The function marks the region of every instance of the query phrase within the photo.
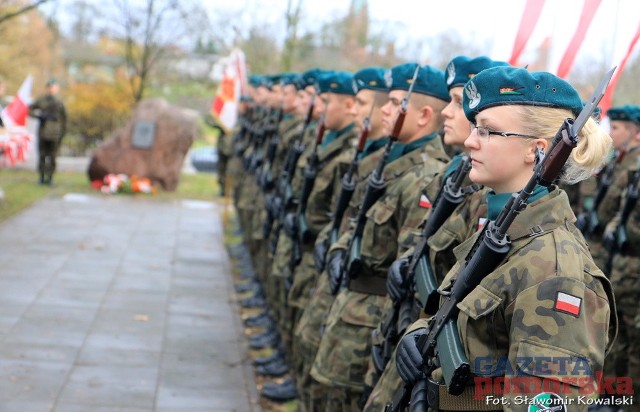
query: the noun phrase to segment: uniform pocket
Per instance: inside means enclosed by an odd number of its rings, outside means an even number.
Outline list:
[[[341,314],[341,320],[350,325],[361,326],[373,329],[377,327],[381,318],[386,296],[377,296],[351,292],[348,301],[346,302]]]
[[[517,374],[533,376],[543,379],[549,379],[565,383],[575,387],[584,387],[592,384],[590,372],[593,372],[591,364],[587,358],[573,351],[540,342],[533,341],[525,339],[519,343],[517,353],[516,362]]]
[[[455,235],[445,227],[443,226],[430,237],[427,242],[431,250],[435,252],[439,252],[444,250],[450,248],[453,243],[456,239]]]
[[[390,258],[395,258],[397,237],[396,229],[392,223],[392,219],[396,210],[396,203],[391,199],[384,199],[386,200],[376,202],[367,212],[367,221],[364,228],[362,242],[362,250],[363,254],[371,258],[371,267],[377,267]]]
[[[503,316],[499,313],[503,299],[482,286],[480,284],[457,305],[460,311],[458,318],[458,329],[466,354],[472,362],[472,369],[477,369],[482,363],[482,370],[474,370],[473,372],[479,375],[491,375],[495,373],[498,366],[499,357],[506,355],[506,347],[504,353],[499,353],[496,337],[509,335],[503,323]]]

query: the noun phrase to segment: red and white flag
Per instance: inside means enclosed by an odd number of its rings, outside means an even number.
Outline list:
[[[221,126],[228,132],[235,126],[238,118],[238,109],[240,98],[246,90],[246,83],[247,79],[245,59],[244,53],[239,49],[234,49],[228,57],[222,61],[223,69],[223,74],[211,107],[212,114]]]
[[[422,208],[431,208],[432,204],[430,200],[425,194],[421,194],[421,196],[419,200],[419,206]]]
[[[22,84],[16,95],[6,107],[0,112],[5,128],[3,133],[0,133],[0,166],[14,166],[19,162],[25,162],[30,145],[33,137],[26,127],[28,114],[28,106],[31,102],[31,93],[33,80],[30,74]]]
[[[558,292],[556,298],[554,309],[558,311],[567,313],[576,317],[578,317],[580,313],[582,298],[566,293],[562,292]]]
[[[1,111],[2,120],[6,126],[26,126],[28,111],[28,106],[31,102],[31,95],[33,79],[31,75],[29,75],[22,84],[17,94],[7,106]]]

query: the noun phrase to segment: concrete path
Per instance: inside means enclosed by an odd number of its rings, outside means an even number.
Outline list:
[[[61,199],[46,199],[0,225],[0,412],[143,412],[257,411],[257,394],[233,293],[218,204],[195,201],[161,202],[141,197],[69,195]]]

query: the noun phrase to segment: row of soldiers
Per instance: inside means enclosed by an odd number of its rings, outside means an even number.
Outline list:
[[[353,73],[313,69],[304,73],[251,77],[250,97],[241,102],[242,121],[237,131],[220,147],[230,158],[227,170],[233,184],[233,197],[249,258],[257,280],[236,285],[237,291],[254,293],[240,303],[246,307],[265,307],[261,313],[244,320],[247,326],[263,328],[264,332],[249,339],[251,349],[273,348],[273,355],[254,360],[260,375],[292,377],[282,383],[267,383],[260,394],[276,402],[299,398],[303,411],[380,410],[393,404],[393,394],[428,377],[440,399],[429,403],[432,410],[528,410],[526,404],[516,405],[508,393],[503,394],[512,403],[495,406],[473,395],[473,376],[506,376],[504,368],[480,368],[476,351],[499,365],[497,352],[514,365],[513,356],[566,356],[588,360],[588,377],[605,368],[607,376],[631,376],[640,373],[638,339],[639,255],[637,249],[640,214],[634,210],[640,176],[637,149],[640,144],[640,109],[634,105],[609,109],[611,139],[588,120],[585,127],[592,148],[578,145],[571,159],[593,157],[581,176],[570,167],[556,167],[563,175],[545,183],[539,177],[529,190],[520,191],[551,147],[549,140],[556,131],[522,126],[519,133],[497,131],[500,122],[508,122],[517,106],[519,119],[534,117],[520,108],[562,109],[565,116],[549,127],[560,128],[564,117],[576,118],[585,106],[570,84],[546,72],[531,73],[485,57],[457,56],[443,70],[410,62],[388,69],[369,67]],[[433,329],[433,318],[453,289],[455,275],[466,265],[491,221],[503,222],[501,211],[511,207],[517,216],[507,235],[519,252],[502,257],[512,268],[491,284],[481,284],[456,303],[457,329],[463,344],[457,354],[471,358],[460,396],[454,396],[444,365],[449,356],[441,346],[432,358],[438,361],[426,368],[420,338]],[[510,152],[483,157],[484,147],[502,144],[528,150],[522,158]],[[516,210],[509,199],[521,191],[526,211]],[[568,192],[578,221],[571,210],[562,211]],[[494,341],[494,353],[485,351],[487,339]],[[574,269],[581,281],[564,279]],[[552,123],[548,112],[537,123]],[[504,110],[495,122],[487,115]],[[617,334],[616,347],[603,362]],[[545,280],[527,285],[539,275]],[[502,354],[501,346],[514,348]],[[632,382],[637,390],[640,376]]]

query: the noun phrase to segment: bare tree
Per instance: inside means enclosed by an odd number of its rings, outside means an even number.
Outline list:
[[[293,0],[288,0],[286,14],[285,12],[286,30],[286,37],[284,43],[281,66],[282,71],[291,71],[297,48],[299,43],[298,34],[298,29],[303,1],[304,0],[298,0],[294,6]]]
[[[153,71],[161,60],[185,48],[185,44],[193,45],[201,29],[207,25],[206,14],[196,2],[180,2],[176,0],[147,0],[143,1],[113,0],[116,6],[117,15],[111,17],[119,24],[124,42],[124,56],[132,95],[136,103],[142,99]]]
[[[15,3],[16,9],[8,11],[0,15],[0,25],[7,21],[11,19],[21,15],[27,12],[36,8],[50,0],[37,0],[33,3],[23,4],[25,3],[20,1],[14,2],[5,2],[4,6],[9,6],[10,4],[5,3]]]

